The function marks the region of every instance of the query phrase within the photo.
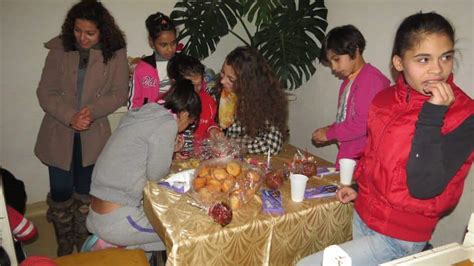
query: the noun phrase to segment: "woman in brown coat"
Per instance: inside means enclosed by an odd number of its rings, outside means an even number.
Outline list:
[[[90,201],[89,194],[92,170],[98,156],[110,135],[111,131],[107,116],[126,103],[128,92],[128,67],[126,55],[126,45],[124,35],[115,23],[113,18],[104,6],[94,0],[83,0],[70,9],[63,24],[60,36],[54,38],[45,45],[49,50],[37,92],[40,105],[45,113],[38,135],[35,151],[36,155],[49,169],[50,191],[46,200],[49,206],[47,214],[48,220],[54,224],[58,245],[58,257],[72,252],[75,244],[78,251],[88,235],[85,223]]]

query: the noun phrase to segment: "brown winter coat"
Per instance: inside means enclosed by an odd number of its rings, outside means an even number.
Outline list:
[[[77,76],[79,57],[78,51],[65,52],[60,39],[57,37],[46,43],[45,47],[50,50],[47,56],[37,91],[39,103],[45,114],[41,124],[35,148],[35,155],[45,164],[66,170],[70,169],[72,157],[74,131],[69,125],[74,114],[78,111],[76,98]],[[104,64],[101,50],[91,49],[84,81],[81,107],[88,106],[91,110],[93,121],[89,129],[81,132],[83,166],[93,165],[110,135],[111,131],[107,116],[126,103],[128,95],[128,66],[125,49],[118,50],[108,62]]]

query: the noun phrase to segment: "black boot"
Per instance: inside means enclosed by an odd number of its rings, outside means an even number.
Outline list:
[[[58,247],[57,252],[58,257],[70,254],[73,252],[74,244],[74,233],[73,229],[74,223],[74,216],[72,211],[74,203],[74,201],[72,198],[67,200],[63,202],[56,202],[51,199],[50,194],[48,194],[47,199],[47,203],[49,207],[47,211],[47,218],[48,222],[52,222],[54,227]]]
[[[74,206],[74,243],[78,252],[80,252],[83,244],[90,234],[86,226],[86,222],[87,216],[89,212],[90,199],[90,195],[84,194],[73,193],[73,198],[75,203]]]

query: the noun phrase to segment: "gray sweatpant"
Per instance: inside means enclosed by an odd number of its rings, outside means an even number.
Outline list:
[[[146,251],[154,251],[165,250],[165,247],[162,241],[151,225],[144,212],[143,207],[144,206],[134,207],[123,206],[107,214],[99,214],[90,209],[87,219],[86,224],[89,231],[108,243],[120,246],[126,246],[127,249],[142,249]]]

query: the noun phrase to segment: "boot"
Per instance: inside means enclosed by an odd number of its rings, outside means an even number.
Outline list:
[[[80,252],[82,246],[90,234],[86,226],[86,222],[87,216],[89,212],[90,199],[90,195],[86,194],[73,193],[74,205],[74,243],[78,252]]]
[[[47,203],[49,207],[47,211],[47,218],[48,222],[53,223],[54,228],[58,247],[57,252],[58,257],[70,254],[73,252],[74,244],[74,236],[73,225],[74,218],[72,210],[75,201],[71,198],[66,201],[62,202],[56,202],[52,200],[48,192]]]

